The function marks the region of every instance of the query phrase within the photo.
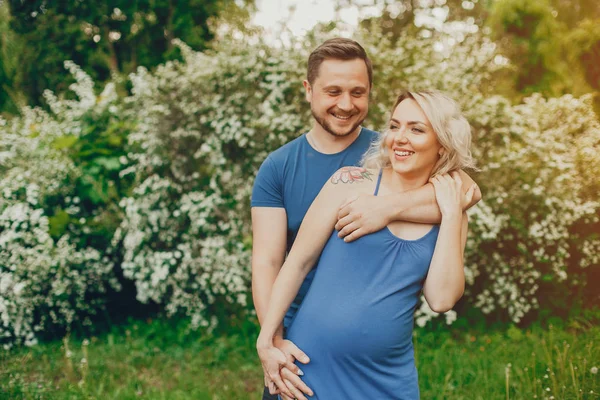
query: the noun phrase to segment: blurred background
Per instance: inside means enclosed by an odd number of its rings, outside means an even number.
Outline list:
[[[262,391],[262,372],[254,350],[258,326],[249,295],[251,236],[249,198],[256,171],[268,153],[310,129],[310,111],[302,88],[308,54],[323,41],[335,36],[352,37],[365,47],[374,64],[374,85],[366,127],[379,130],[384,126],[396,96],[403,88],[436,88],[458,100],[473,129],[473,151],[480,171],[470,173],[482,188],[483,200],[471,210],[466,256],[467,292],[452,312],[437,316],[423,302],[416,312],[415,346],[423,399],[600,399],[600,328],[600,119],[600,3],[595,0],[322,0],[82,1],[0,1],[0,345],[0,399],[110,398],[187,399],[256,399]]]

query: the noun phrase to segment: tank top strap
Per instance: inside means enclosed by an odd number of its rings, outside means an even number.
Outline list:
[[[382,176],[383,168],[381,168],[379,173],[378,178],[375,189],[374,194],[374,196],[377,196],[378,194],[379,189],[381,181]]]

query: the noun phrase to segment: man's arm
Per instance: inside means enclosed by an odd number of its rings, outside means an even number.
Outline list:
[[[286,242],[287,218],[285,209],[272,207],[253,207],[251,211],[252,219],[252,232],[253,236],[252,259],[252,294],[255,308],[261,326],[266,313],[273,284],[284,262],[286,247]]]
[[[259,322],[262,326],[268,308],[268,304],[274,282],[284,262],[287,236],[287,216],[284,208],[274,207],[253,207],[251,211],[253,240],[252,255],[252,295]],[[282,379],[288,382],[290,389],[298,399],[307,399],[301,392],[308,394],[313,393],[296,374],[284,367],[281,371]],[[291,342],[283,339],[283,324],[278,329],[274,342],[276,346],[285,353],[287,357],[301,358],[305,354]],[[275,394],[275,386],[270,385],[270,393]]]
[[[353,241],[365,235],[379,230],[393,221],[407,221],[419,223],[436,224],[441,222],[442,216],[436,201],[433,185],[429,183],[421,188],[384,196],[362,195],[351,199],[342,206],[338,214],[338,221],[335,227],[341,237],[347,242]],[[481,192],[475,182],[463,171],[459,171],[462,182],[462,189],[465,194],[463,206],[464,211],[481,200]]]

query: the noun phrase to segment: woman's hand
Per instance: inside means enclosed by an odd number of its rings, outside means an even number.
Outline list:
[[[463,209],[463,205],[466,203],[471,203],[476,186],[477,185],[472,185],[464,195],[462,189],[462,181],[458,172],[454,171],[449,174],[438,175],[428,180],[434,185],[436,199],[442,215],[442,217],[457,216],[461,216]]]
[[[281,377],[280,370],[284,367],[297,374],[301,374],[299,368],[292,362],[290,362],[284,353],[272,344],[264,343],[259,339],[257,346],[258,355],[261,361],[264,373],[269,380],[275,384],[281,393],[293,398],[295,397],[286,385]]]

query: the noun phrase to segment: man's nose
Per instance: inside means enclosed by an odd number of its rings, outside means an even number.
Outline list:
[[[352,111],[353,107],[351,97],[349,93],[343,93],[337,105],[339,109],[349,112]]]

